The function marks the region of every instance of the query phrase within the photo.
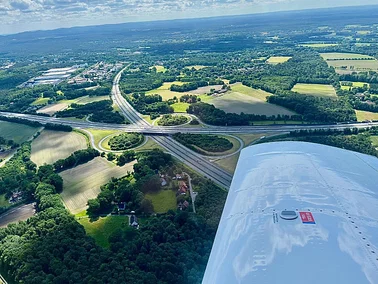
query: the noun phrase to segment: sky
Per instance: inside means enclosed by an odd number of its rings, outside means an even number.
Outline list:
[[[378,5],[378,0],[262,0],[182,0],[178,1],[172,0],[0,0],[0,34],[10,34],[24,31],[53,29],[66,27],[96,25],[143,21],[188,18],[208,17],[215,16],[247,14],[292,10],[346,6],[367,5]]]

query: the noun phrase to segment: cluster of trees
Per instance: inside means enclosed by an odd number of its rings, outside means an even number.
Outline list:
[[[157,191],[161,189],[161,183],[160,178],[157,173],[158,170],[173,163],[171,156],[157,149],[147,153],[141,153],[137,155],[138,163],[134,164],[134,175],[129,174],[124,178],[118,180],[114,179],[112,182],[101,188],[101,192],[96,199],[90,200],[88,202],[88,213],[92,215],[102,214],[111,212],[114,208],[114,204],[121,202],[125,202],[126,206],[126,212],[135,211],[139,213],[151,214],[153,211],[151,202],[144,198],[144,193]],[[118,159],[118,166],[135,159],[136,155],[134,151],[125,151]],[[130,182],[134,177],[135,181]]]
[[[0,136],[0,152],[1,150],[12,149],[17,148],[19,145],[12,140],[5,139],[5,138]]]
[[[132,95],[128,96],[125,97],[136,110],[141,113],[147,115],[151,115],[151,114],[155,115],[173,113],[174,109],[167,103],[169,102],[163,102],[161,96],[157,94],[151,95],[146,95],[143,93],[133,93]]]
[[[180,102],[188,103],[192,104],[190,103],[195,103],[201,101],[201,100],[197,95],[193,95],[187,94],[180,97]]]
[[[378,82],[378,73],[374,71],[370,71],[368,72],[353,72],[350,74],[341,74],[339,77],[341,81],[361,82],[369,83],[373,83],[377,84]]]
[[[69,100],[85,96],[103,96],[110,95],[111,91],[111,88],[109,84],[103,83],[103,85],[95,89],[85,89],[92,86],[96,86],[96,83],[90,82],[92,83],[88,83],[80,84],[79,85],[75,84],[69,84],[63,83],[56,86],[50,86],[50,88],[42,93],[44,98],[61,99],[69,99]]]
[[[4,166],[0,168],[0,194],[4,194],[8,199],[12,194],[14,192],[22,192],[24,200],[29,201],[33,200],[34,193],[39,181],[42,181],[54,185],[59,192],[63,189],[63,183],[62,179],[54,170],[52,166],[41,166],[38,171],[36,165],[30,160],[31,150],[31,142],[25,142],[20,147],[12,158]]]
[[[138,145],[144,140],[144,136],[142,134],[138,133],[125,133],[118,135],[111,138],[108,143],[112,151],[113,150],[118,150],[116,151],[122,150],[126,150],[134,147]]]
[[[176,77],[181,73],[170,70],[163,72],[156,72],[156,70],[150,70],[148,66],[138,66],[139,70],[134,70],[127,73],[125,71],[121,79],[120,87],[124,93],[129,94],[136,92],[143,92],[158,88],[162,86],[164,82],[172,82],[176,80]]]
[[[178,133],[173,135],[174,140],[175,139],[187,147],[197,152],[204,153],[201,149],[210,152],[223,152],[232,149],[233,145],[228,139],[214,135],[190,134]]]
[[[207,86],[210,84],[206,81],[198,81],[196,82],[191,82],[180,85],[174,84],[171,85],[170,89],[171,91],[180,92],[186,92],[197,89],[197,88]]]
[[[8,199],[12,194],[13,191],[22,192],[25,200],[31,200],[36,186],[37,178],[35,174],[36,172],[36,165],[30,160],[31,148],[31,142],[23,143],[15,154],[4,166],[0,168],[0,194],[5,194]]]
[[[224,111],[219,109],[212,105],[205,103],[201,102],[199,103],[191,104],[187,110],[187,113],[194,114],[200,118],[204,122],[208,124],[214,125],[225,126],[239,126],[252,125],[254,121],[263,121],[268,120],[272,121],[279,120],[291,120],[300,121],[303,119],[301,115],[294,115],[290,116],[286,115],[269,116],[263,115],[245,114],[243,113],[239,114],[231,113],[227,113]]]
[[[97,150],[90,148],[82,150],[80,150],[76,151],[68,157],[65,159],[61,159],[55,162],[53,166],[55,171],[58,172],[63,171],[67,169],[75,167],[78,165],[83,164],[91,160],[100,155],[100,154]]]
[[[267,101],[287,108],[292,110],[301,115],[308,121],[325,122],[336,122],[355,121],[357,120],[355,112],[350,104],[346,100],[340,99],[336,99],[302,95],[300,94],[291,93],[278,96],[272,96],[268,97]]]
[[[164,115],[159,119],[158,124],[160,126],[172,126],[184,124],[188,121],[188,117],[181,115],[175,115],[167,114],[165,115]]]
[[[80,104],[71,104],[69,109],[57,112],[56,115],[58,117],[70,117],[83,118],[86,116],[90,115],[90,120],[96,122],[112,123],[121,124],[125,122],[125,118],[117,111],[113,113],[112,101],[108,100],[103,100],[101,101],[95,102],[82,105]]]
[[[122,154],[117,157],[117,164],[118,166],[122,166],[126,164],[127,163],[131,162],[136,159],[136,155],[135,151],[131,150],[127,150],[129,151],[124,151]],[[108,159],[109,157],[110,152],[108,155]]]
[[[107,184],[101,187],[101,191],[97,197],[97,198],[88,200],[88,207],[87,212],[89,216],[95,216],[100,214],[109,213],[114,209],[114,203],[124,202],[126,204],[126,208],[127,212],[136,211],[140,212],[141,203],[144,197],[143,193],[130,181],[131,179],[130,175],[120,179],[113,179]]]

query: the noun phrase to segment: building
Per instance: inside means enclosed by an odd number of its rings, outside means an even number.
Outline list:
[[[378,158],[338,148],[317,144],[301,142],[276,142],[253,145],[242,150],[230,188],[202,283],[210,284],[235,283],[363,283],[378,283]]]
[[[130,226],[135,227],[133,228],[139,229],[139,225],[137,217],[135,215],[131,215],[130,218]]]

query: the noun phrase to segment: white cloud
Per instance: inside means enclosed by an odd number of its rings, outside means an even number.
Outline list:
[[[0,0],[0,34],[16,32],[24,30],[37,29],[46,29],[79,25],[83,25],[113,23],[132,21],[194,17],[215,16],[229,14],[235,14],[261,12],[294,9],[300,9],[314,6],[314,0],[183,0],[179,1],[165,0],[46,0]],[[353,0],[334,0],[332,1],[320,0],[316,3],[327,2],[315,7],[330,6],[329,2],[333,2],[337,5],[348,5],[347,1],[353,4]],[[376,2],[376,0],[360,0],[361,4],[367,4]]]

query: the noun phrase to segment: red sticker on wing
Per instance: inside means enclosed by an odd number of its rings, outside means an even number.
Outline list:
[[[302,223],[307,224],[315,224],[315,221],[311,212],[299,212],[302,222]]]

